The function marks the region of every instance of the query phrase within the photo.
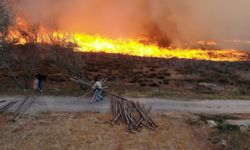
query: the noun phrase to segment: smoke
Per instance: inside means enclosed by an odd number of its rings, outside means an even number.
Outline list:
[[[190,21],[188,22],[189,26],[192,26],[192,30],[185,30],[187,31],[191,31],[194,33],[196,32],[197,34],[185,33],[187,36],[194,35],[196,40],[198,39],[211,40],[217,41],[223,47],[230,48],[250,49],[250,45],[243,45],[239,43],[224,42],[230,40],[236,41],[234,40],[243,41],[249,41],[250,37],[250,32],[248,32],[250,24],[250,1],[248,0],[205,0],[201,1],[193,0],[187,0],[190,6]],[[182,31],[186,29],[182,27]]]
[[[214,40],[218,41],[231,40],[250,40],[250,33],[247,32],[250,25],[250,0],[206,0],[202,1],[194,0],[116,0],[33,0],[14,0],[13,6],[18,14],[25,18],[30,24],[40,23],[49,30],[57,30],[67,32],[81,32],[91,34],[99,34],[111,37],[131,37],[145,35],[150,36],[158,41],[164,46],[172,44],[180,46],[184,43],[188,43],[199,40]]]

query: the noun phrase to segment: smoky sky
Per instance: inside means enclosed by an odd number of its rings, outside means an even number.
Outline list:
[[[130,37],[151,34],[160,35],[169,39],[175,44],[179,44],[185,42],[190,42],[200,40],[214,40],[218,41],[233,40],[250,40],[250,34],[249,30],[250,24],[250,0],[13,0],[13,6],[17,14],[25,18],[25,20],[31,24],[38,22],[42,24],[49,30],[58,30],[68,32],[82,32],[90,34],[99,34],[112,37]]]

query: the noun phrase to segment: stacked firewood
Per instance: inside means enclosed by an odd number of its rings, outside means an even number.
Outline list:
[[[116,123],[121,122],[127,125],[128,131],[133,132],[140,131],[141,128],[144,127],[148,128],[152,130],[155,130],[157,126],[155,122],[150,118],[149,114],[152,108],[153,107],[148,107],[150,108],[146,109],[144,104],[143,104],[138,101],[136,102],[123,99],[122,99],[118,97],[112,97],[111,100],[111,117],[112,125],[114,125]]]

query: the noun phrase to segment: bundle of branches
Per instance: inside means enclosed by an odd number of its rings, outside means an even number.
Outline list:
[[[144,104],[143,104],[138,101],[136,102],[128,100],[114,93],[112,93],[106,90],[103,90],[103,92],[111,97],[110,101],[111,105],[111,116],[112,126],[116,123],[121,122],[125,123],[127,126],[129,131],[132,132],[140,131],[140,130],[143,126],[148,128],[152,130],[155,130],[157,126],[154,121],[150,118],[149,114],[151,111],[152,107],[150,107],[146,109]],[[70,78],[70,80],[76,82],[84,84],[89,86],[91,87],[93,86],[89,83],[85,81],[80,79]],[[103,85],[108,80],[106,79],[102,79],[101,82]],[[92,103],[95,96],[95,94],[91,101]]]
[[[143,126],[148,128],[152,130],[155,130],[157,126],[154,121],[150,118],[149,114],[152,108],[153,107],[148,107],[150,108],[146,109],[144,104],[143,104],[138,101],[136,102],[123,99],[122,99],[118,97],[112,97],[111,100],[111,109],[112,125],[116,124],[114,123],[122,122],[126,124],[128,129],[128,131],[133,132],[140,131],[140,130]]]

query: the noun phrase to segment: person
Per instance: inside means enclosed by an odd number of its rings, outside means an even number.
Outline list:
[[[103,93],[102,83],[97,79],[93,87],[93,88],[95,91],[95,97],[94,95],[96,102],[99,102],[103,100],[102,91]]]
[[[38,90],[38,82],[39,82],[36,76],[33,82],[33,88],[34,90]]]
[[[41,94],[43,92],[44,82],[46,81],[47,77],[48,76],[38,73],[37,72],[36,76],[35,76],[38,81],[37,88]]]

